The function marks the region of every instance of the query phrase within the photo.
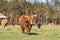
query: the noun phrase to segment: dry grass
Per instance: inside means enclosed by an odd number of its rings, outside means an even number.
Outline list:
[[[7,29],[9,30],[4,29],[6,30],[2,30],[0,25],[0,40],[60,40],[60,25],[56,26],[52,26],[50,27],[46,25],[44,26],[43,26],[39,29],[38,30],[37,26],[33,26],[32,30],[31,31],[30,35],[22,34],[21,35],[21,30],[19,26],[7,26]]]

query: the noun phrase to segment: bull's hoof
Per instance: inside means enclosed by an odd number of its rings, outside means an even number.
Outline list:
[[[31,33],[24,33],[28,35]]]
[[[30,33],[26,34],[29,35],[30,35]]]
[[[23,31],[21,34],[25,34]]]

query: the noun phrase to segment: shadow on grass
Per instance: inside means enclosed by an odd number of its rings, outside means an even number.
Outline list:
[[[36,33],[35,33],[31,33],[28,35],[40,35]]]

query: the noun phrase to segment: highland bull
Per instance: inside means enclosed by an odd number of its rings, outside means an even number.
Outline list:
[[[23,16],[19,17],[19,25],[21,26],[22,32],[23,33],[25,33],[25,29],[27,34],[29,34],[33,24],[33,22],[37,15],[21,15]]]

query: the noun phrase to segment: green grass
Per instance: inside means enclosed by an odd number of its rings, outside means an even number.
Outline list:
[[[27,35],[27,34],[21,34],[21,30],[20,27],[17,26],[7,26],[9,30],[3,30],[0,28],[0,40],[60,40],[60,27],[59,26],[52,26],[52,27],[49,27],[49,26],[43,26],[39,29],[37,28],[37,26],[34,26],[32,27],[31,34],[30,35]],[[1,26],[0,26],[1,27]]]

